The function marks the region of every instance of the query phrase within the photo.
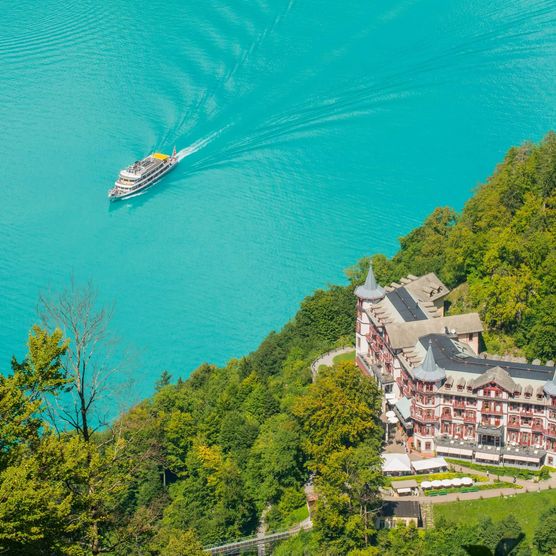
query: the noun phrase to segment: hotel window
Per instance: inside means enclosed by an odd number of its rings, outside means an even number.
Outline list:
[[[473,333],[469,333],[468,338],[469,341],[472,341],[474,336],[474,334]]]

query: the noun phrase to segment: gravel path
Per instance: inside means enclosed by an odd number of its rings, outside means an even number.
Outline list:
[[[356,350],[353,346],[344,346],[346,347],[337,348],[326,353],[320,356],[311,364],[311,369],[314,382],[318,372],[319,367],[323,365],[326,366],[332,366],[334,357],[346,353]]]

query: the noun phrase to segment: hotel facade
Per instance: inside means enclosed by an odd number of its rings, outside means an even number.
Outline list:
[[[414,449],[426,454],[434,454],[483,463],[537,468],[543,465],[556,466],[556,388],[554,363],[549,361],[542,365],[536,359],[532,364],[517,358],[502,358],[479,353],[480,337],[483,327],[478,313],[448,316],[444,315],[444,302],[449,290],[433,273],[420,277],[410,275],[384,288],[377,283],[371,266],[365,284],[357,287],[356,362],[363,372],[375,378],[384,393],[384,409],[394,410],[406,432]]]

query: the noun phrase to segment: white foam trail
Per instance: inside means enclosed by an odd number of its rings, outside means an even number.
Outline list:
[[[227,126],[219,130],[213,132],[207,136],[198,140],[189,146],[178,151],[177,156],[179,161],[188,156],[199,151],[210,143],[224,131]]]

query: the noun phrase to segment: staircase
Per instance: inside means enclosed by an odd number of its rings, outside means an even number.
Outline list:
[[[433,506],[431,502],[421,502],[421,513],[423,525],[424,528],[434,528]]]

